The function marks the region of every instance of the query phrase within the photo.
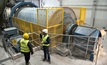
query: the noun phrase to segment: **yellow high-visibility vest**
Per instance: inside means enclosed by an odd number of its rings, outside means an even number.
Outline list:
[[[51,44],[44,44],[45,41],[46,43],[46,41],[49,36],[48,33],[46,36],[42,35],[42,42],[43,42],[42,46],[49,46]]]
[[[19,51],[24,52],[30,52],[30,50],[28,46],[28,44],[29,40],[22,39],[20,42],[20,44],[21,48],[20,46],[21,50]]]

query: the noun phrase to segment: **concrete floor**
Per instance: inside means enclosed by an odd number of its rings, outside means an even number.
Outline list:
[[[59,55],[55,54],[51,54],[51,62],[52,60],[51,64],[47,63],[49,62],[44,62],[42,61],[43,55],[43,53],[41,49],[40,51],[36,51],[31,57],[30,61],[30,65],[91,65],[95,65],[95,62],[92,62],[89,60],[75,59],[76,58],[72,59],[68,57],[63,57]],[[25,65],[24,57],[19,58],[15,60],[10,59],[9,56],[4,50],[1,44],[2,44],[1,40],[0,38],[0,65]],[[107,65],[107,37],[106,35],[106,39],[103,40],[102,43],[103,41],[104,51],[105,52],[98,60],[98,61],[97,65]],[[0,37],[1,38],[1,35]]]

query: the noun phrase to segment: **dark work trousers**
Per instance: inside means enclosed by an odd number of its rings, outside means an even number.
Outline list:
[[[48,59],[46,60],[50,61],[50,55],[49,50],[49,46],[43,46],[44,58],[44,60]]]
[[[21,52],[23,53],[25,58],[25,62],[28,63],[30,59],[30,52],[25,53],[27,52]]]

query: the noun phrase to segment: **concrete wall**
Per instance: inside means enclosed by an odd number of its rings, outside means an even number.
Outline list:
[[[90,25],[91,27],[93,25],[92,16],[93,0],[61,0],[61,5],[63,6],[76,7],[86,7],[87,8],[86,19],[86,23]],[[94,26],[97,27],[101,27],[99,28],[106,27],[107,27],[107,0],[97,0],[98,2],[96,11],[95,16],[95,22]]]
[[[98,3],[99,7],[98,5],[97,9],[95,22],[95,26],[96,26],[99,27],[97,26],[102,27],[106,27],[107,29],[107,0],[99,0]]]
[[[26,2],[31,2],[37,5],[38,6],[40,6],[39,2],[40,4],[40,0],[23,0]]]
[[[41,2],[40,1],[41,5],[40,3],[41,7],[59,7],[60,5],[60,1],[58,0],[40,0]]]
[[[23,0],[26,2],[31,2],[41,7],[60,7],[60,0]]]

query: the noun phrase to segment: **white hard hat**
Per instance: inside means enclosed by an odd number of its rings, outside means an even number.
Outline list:
[[[48,30],[47,29],[43,29],[42,32],[47,33],[48,33]]]

